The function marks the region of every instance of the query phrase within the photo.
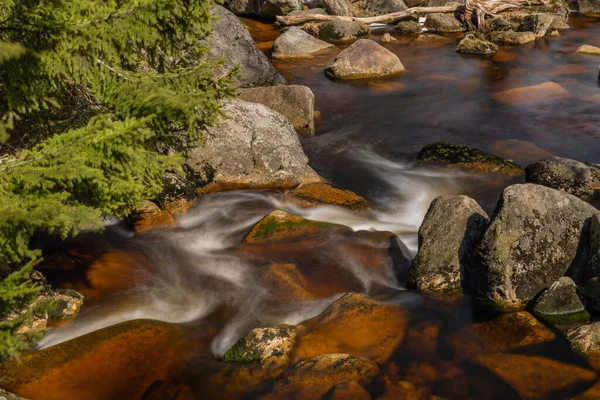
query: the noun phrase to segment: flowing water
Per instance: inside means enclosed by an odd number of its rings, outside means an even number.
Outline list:
[[[326,79],[322,70],[337,54],[332,51],[307,60],[272,61],[291,84],[307,85],[313,90],[321,117],[317,124],[317,136],[301,138],[312,167],[331,182],[361,194],[374,204],[372,212],[358,213],[330,205],[304,209],[283,200],[280,193],[245,191],[219,194],[201,197],[189,212],[177,219],[177,227],[135,236],[126,225],[112,224],[102,235],[85,235],[59,248],[59,253],[68,255],[41,266],[51,282],[59,287],[72,288],[87,296],[86,304],[75,322],[56,328],[40,342],[40,348],[49,348],[102,328],[137,319],[151,319],[178,324],[188,332],[180,361],[186,366],[177,375],[191,398],[229,398],[232,390],[252,398],[270,391],[271,383],[251,387],[244,375],[218,375],[229,367],[217,359],[251,328],[281,324],[298,324],[319,314],[345,292],[367,293],[411,312],[406,342],[382,366],[382,377],[367,388],[373,397],[380,395],[385,379],[407,379],[427,386],[428,393],[451,398],[521,399],[524,394],[488,371],[458,359],[451,346],[441,339],[438,349],[429,355],[420,341],[431,325],[441,337],[450,337],[472,323],[492,318],[463,297],[447,303],[406,291],[403,277],[417,249],[417,231],[432,199],[446,193],[469,194],[491,213],[502,188],[523,178],[503,178],[414,165],[414,157],[425,144],[443,140],[474,146],[525,165],[552,154],[600,164],[600,89],[597,76],[600,58],[572,53],[580,44],[600,44],[600,23],[592,18],[572,17],[572,29],[528,45],[503,48],[493,57],[464,57],[455,52],[457,37],[447,43],[411,45],[412,37],[400,36],[386,47],[398,55],[408,71],[398,78],[367,82],[339,82]],[[338,232],[281,243],[239,244],[254,224],[274,209],[316,220],[344,225],[356,231],[391,231],[398,237],[397,250],[403,257],[378,259],[383,244]],[[557,102],[538,101],[517,105],[498,100],[501,90],[555,81],[569,92],[569,97]],[[78,398],[101,398],[112,383],[93,378],[101,365],[80,371],[66,380]],[[585,361],[571,352],[563,339],[556,339],[547,345],[526,351],[589,369]],[[310,289],[310,297],[282,289],[270,277],[273,271],[289,271],[290,264]],[[258,43],[266,52],[278,34],[270,25],[245,20]],[[33,398],[56,398],[45,383],[15,386]],[[541,397],[559,399],[587,388],[586,384],[566,387]],[[167,352],[166,348],[147,348],[148,354]],[[427,368],[444,377],[430,380]],[[135,371],[128,371],[133,387],[137,376]],[[466,333],[463,341],[475,340]],[[375,30],[374,39],[384,32]]]

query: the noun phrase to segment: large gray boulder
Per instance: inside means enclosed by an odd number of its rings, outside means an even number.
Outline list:
[[[277,16],[286,15],[294,11],[301,10],[302,8],[302,0],[225,0],[223,4],[229,10],[238,15],[253,15],[265,18],[273,19]]]
[[[403,11],[408,8],[403,0],[369,0],[364,3],[365,7],[363,11],[364,14],[373,15],[380,15],[397,12]]]
[[[589,259],[589,243],[582,242],[589,240],[590,218],[599,212],[596,208],[574,196],[539,185],[527,184],[511,185],[504,190],[490,224],[477,250],[473,270],[469,273],[472,290],[495,303],[502,308],[520,308],[567,272],[580,275]]]
[[[370,32],[370,28],[363,23],[343,20],[335,20],[326,22],[319,27],[319,36],[324,39],[331,40],[349,40],[367,36]]]
[[[391,76],[399,74],[406,70],[396,55],[374,41],[366,39],[360,39],[347,48],[340,52],[332,64],[328,66],[325,70],[326,75],[332,78],[341,79],[358,79]]]
[[[570,277],[562,277],[554,283],[549,289],[544,292],[536,302],[533,310],[536,315],[549,322],[557,324],[570,324],[585,321],[589,321],[590,317],[577,293],[577,288],[575,283]]]
[[[453,14],[445,13],[432,13],[427,15],[424,25],[429,31],[446,33],[449,32],[462,32],[466,30],[464,26],[460,21],[455,18]]]
[[[277,85],[287,83],[282,75],[272,66],[267,58],[260,50],[241,21],[233,13],[218,5],[212,5],[211,10],[212,15],[218,18],[213,21],[213,31],[211,35],[200,43],[208,48],[208,55],[213,58],[225,58],[224,70],[229,70],[239,65],[242,76],[239,81],[239,87],[247,87]],[[215,71],[216,76],[224,71]]]
[[[461,288],[462,274],[466,266],[471,264],[473,254],[477,245],[483,236],[489,220],[488,216],[474,200],[466,196],[443,195],[433,200],[419,230],[419,247],[418,252],[411,266],[411,281],[419,290],[426,291],[452,290]]]
[[[341,16],[355,16],[354,13],[351,2],[347,0],[315,0],[311,2],[311,7],[315,8],[316,7],[322,8],[328,13],[326,14]]]
[[[280,85],[276,86],[241,89],[239,98],[246,101],[262,104],[283,115],[294,127],[299,134],[306,135],[314,135],[314,95],[309,87],[298,85]]]
[[[236,99],[225,104],[222,111],[226,114],[217,125],[208,129],[203,136],[204,144],[191,150],[186,156],[186,164],[193,172],[209,183],[202,189],[207,192],[242,189],[286,189],[300,185],[308,161],[299,141],[298,136],[290,122],[280,114],[263,105]]]
[[[579,197],[588,198],[593,196],[594,192],[600,189],[600,170],[596,167],[574,160],[560,157],[551,157],[527,166],[526,171],[526,182],[547,186]]]
[[[327,49],[333,48],[336,46],[318,39],[307,33],[303,30],[297,27],[291,27],[274,41],[273,48],[272,57],[278,59],[303,58],[308,57],[314,53]]]

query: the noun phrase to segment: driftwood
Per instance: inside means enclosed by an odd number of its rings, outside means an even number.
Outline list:
[[[277,16],[277,21],[280,26],[290,26],[303,24],[309,22],[323,22],[337,20],[343,20],[361,22],[367,25],[377,23],[390,24],[407,18],[415,14],[438,13],[447,13],[462,12],[464,21],[470,28],[474,30],[478,27],[483,28],[486,16],[496,17],[499,12],[514,8],[518,8],[527,5],[533,5],[546,4],[544,0],[466,0],[466,4],[450,3],[444,6],[436,7],[413,7],[403,11],[385,14],[377,16],[360,18],[359,17],[314,14],[310,14],[291,16]],[[473,16],[475,16],[477,22],[476,27],[473,23]]]

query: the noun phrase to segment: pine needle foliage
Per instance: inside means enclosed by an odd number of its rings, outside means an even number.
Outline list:
[[[182,148],[185,144],[201,140],[201,131],[217,119],[221,100],[233,94],[233,72],[214,76],[223,60],[209,59],[199,42],[211,32],[210,0],[0,0],[0,280],[0,343],[0,360],[25,348],[27,344],[15,334],[38,310],[30,309],[8,322],[6,316],[30,303],[42,289],[30,280],[30,272],[42,253],[30,246],[31,237],[38,231],[66,238],[85,230],[101,229],[105,216],[123,217],[142,200],[155,197],[162,191],[162,178],[167,171],[180,171],[181,157],[177,154],[164,155],[168,148]]]

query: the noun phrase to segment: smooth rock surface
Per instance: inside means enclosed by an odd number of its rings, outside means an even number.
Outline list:
[[[308,57],[314,53],[327,49],[335,48],[335,46],[331,44],[315,38],[298,27],[291,27],[274,41],[272,54],[273,58],[280,59],[301,58]]]
[[[529,43],[535,41],[536,35],[532,32],[525,32],[503,31],[496,31],[489,34],[489,40],[495,43],[502,45],[517,45]]]
[[[308,160],[299,141],[298,136],[290,122],[285,117],[263,105],[236,99],[225,104],[222,109],[226,116],[216,126],[208,128],[203,137],[204,141],[203,146],[192,149],[186,157],[186,163],[192,171],[202,176],[208,183],[202,190],[209,192],[237,189],[284,189],[297,186],[301,183]]]
[[[596,322],[594,323],[573,328],[566,332],[566,337],[574,351],[590,355],[600,352],[600,322]]]
[[[600,47],[593,46],[589,45],[581,45],[577,50],[578,53],[586,54],[599,55],[600,55]]]
[[[304,184],[289,192],[284,196],[284,200],[293,202],[303,207],[314,207],[320,205],[333,205],[346,208],[355,211],[365,211],[371,208],[370,203],[362,197],[348,190],[335,187],[327,183],[320,182],[318,183]]]
[[[333,63],[326,68],[325,72],[329,77],[339,79],[361,79],[379,77],[391,76],[399,74],[405,70],[403,65],[395,54],[373,41],[365,39],[361,39],[342,51],[336,58]]]
[[[138,233],[145,232],[156,229],[175,226],[175,222],[173,217],[169,212],[160,209],[160,207],[154,203],[149,201],[143,201],[140,205],[129,217],[134,229]]]
[[[546,291],[539,298],[534,305],[533,312],[540,317],[549,322],[557,324],[569,324],[584,321],[589,321],[590,317],[577,293],[577,288],[574,281],[568,277],[563,277],[558,280]]]
[[[575,160],[559,157],[551,157],[535,163],[526,167],[526,182],[542,185],[569,193],[578,197],[587,198],[592,197],[595,191],[600,189],[600,169],[595,168],[586,164]]]
[[[209,49],[208,55],[213,58],[225,58],[224,70],[229,70],[239,64],[242,76],[239,80],[239,87],[249,87],[285,84],[286,82],[282,75],[272,66],[266,56],[259,49],[244,25],[233,13],[218,5],[212,5],[211,14],[218,19],[212,21],[213,33],[201,43]],[[219,75],[223,71],[215,71],[215,75]]]
[[[539,185],[525,184],[509,186],[504,190],[490,224],[476,253],[475,266],[469,274],[471,281],[471,289],[503,308],[520,308],[561,277],[569,270],[576,274],[581,274],[589,257],[584,245],[580,250],[580,240],[588,240],[590,221],[591,217],[600,211],[587,203],[573,196]]]
[[[290,122],[298,133],[302,135],[312,136],[315,132],[314,125],[314,95],[308,86],[294,85],[280,85],[276,86],[272,86],[242,89],[238,98],[249,102],[262,104],[284,116]]]
[[[366,36],[370,34],[370,29],[367,25],[357,22],[342,20],[335,20],[326,22],[319,27],[319,36],[324,39],[333,40],[349,40]]]
[[[479,241],[483,237],[489,218],[476,201],[466,196],[443,195],[433,200],[419,230],[419,250],[411,266],[411,280],[421,291],[455,290],[461,288],[461,278],[466,265],[471,264],[474,251]]]
[[[536,105],[549,104],[570,98],[570,93],[555,82],[546,82],[538,85],[519,87],[498,92],[493,95],[494,99],[502,103],[518,106],[525,105]]]
[[[311,3],[311,7],[317,7],[325,9],[327,14],[341,16],[354,16],[354,13],[352,5],[349,0],[316,0]]]

